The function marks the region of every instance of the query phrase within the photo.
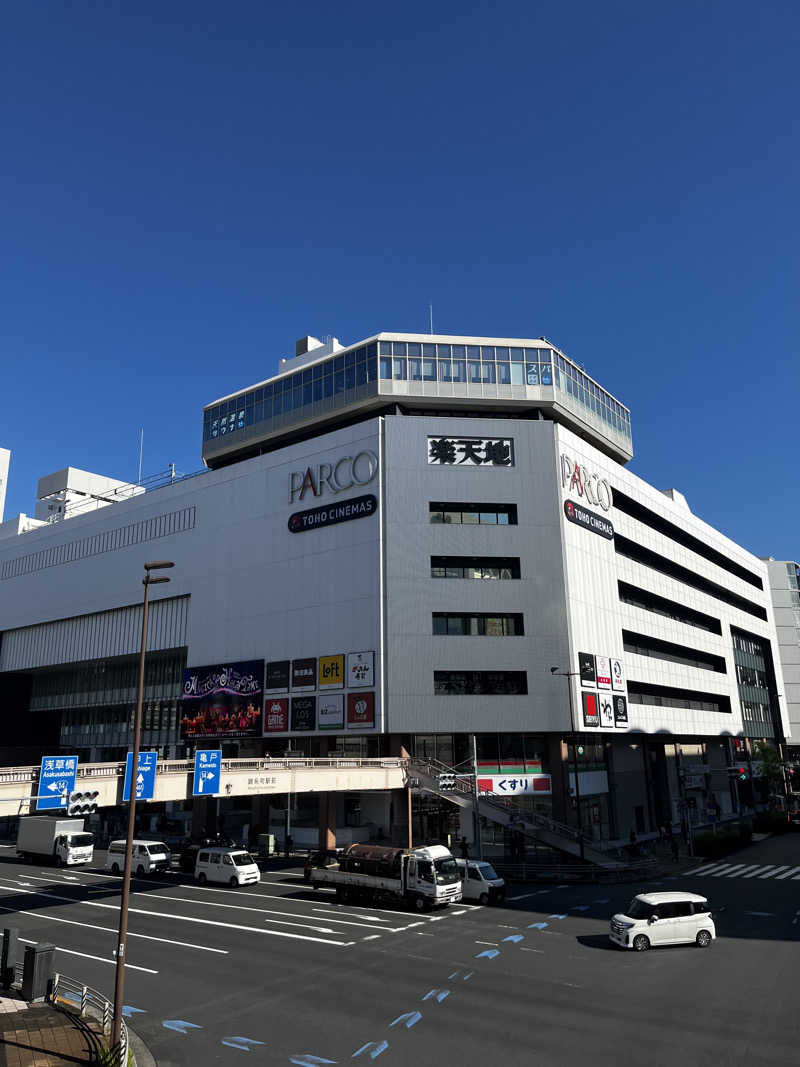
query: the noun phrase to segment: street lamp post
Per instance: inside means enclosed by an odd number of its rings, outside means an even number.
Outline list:
[[[579,777],[577,754],[577,736],[574,713],[571,677],[577,676],[580,672],[563,671],[558,666],[550,667],[551,674],[566,677],[568,690],[570,715],[570,723],[572,732],[573,764],[574,771],[576,807],[578,827],[580,860],[584,860],[584,844]]]
[[[147,633],[149,591],[150,585],[170,582],[167,576],[151,576],[151,571],[174,567],[174,563],[169,561],[155,561],[144,563],[145,576],[142,581],[144,588],[141,643],[131,766],[128,823],[121,900],[116,964],[114,1010],[112,1029],[112,1048],[120,1045],[124,991],[124,974],[132,860],[132,843],[134,835],[136,802],[136,780],[139,758]]]

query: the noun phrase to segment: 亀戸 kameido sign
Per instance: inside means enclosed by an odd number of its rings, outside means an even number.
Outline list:
[[[325,462],[310,466],[303,471],[292,471],[289,475],[289,504],[293,503],[297,500],[303,500],[309,490],[315,498],[322,496],[327,488],[328,493],[336,494],[357,487],[369,484],[376,476],[379,465],[377,454],[369,450],[363,450],[354,455],[343,456],[334,462]]]
[[[562,488],[583,498],[591,505],[598,506],[605,511],[609,511],[613,504],[612,491],[609,482],[568,455],[562,452],[560,459],[561,476]]]

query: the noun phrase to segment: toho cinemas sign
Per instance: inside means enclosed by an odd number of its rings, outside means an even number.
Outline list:
[[[379,465],[377,454],[369,450],[364,450],[356,454],[345,456],[332,463],[323,462],[306,468],[305,471],[292,471],[289,475],[289,503],[301,502],[309,491],[313,497],[320,497],[327,491],[334,494],[369,484],[376,476]]]

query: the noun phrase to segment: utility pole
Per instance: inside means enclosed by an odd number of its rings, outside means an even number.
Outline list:
[[[478,851],[479,860],[483,860],[483,848],[480,824],[479,803],[479,797],[477,773],[477,754],[476,737],[474,733],[472,736],[473,760],[473,832]]]

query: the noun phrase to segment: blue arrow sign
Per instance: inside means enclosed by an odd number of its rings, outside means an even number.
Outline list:
[[[237,1036],[233,1036],[222,1039],[221,1043],[226,1046],[235,1048],[239,1050],[250,1052],[254,1046],[259,1046],[265,1044],[263,1042],[245,1037]]]
[[[128,1005],[123,1005],[122,1013],[124,1018],[130,1018],[137,1014],[143,1014],[147,1011]]]
[[[195,760],[193,786],[193,796],[212,796],[220,792],[221,766],[221,750],[197,750],[195,754]]]
[[[578,906],[573,906],[572,910],[583,912],[587,911],[590,907],[587,905],[576,905]]]
[[[539,922],[538,923],[530,924],[528,927],[529,929],[533,928],[541,930],[547,928],[548,924],[547,922]]]
[[[78,756],[47,756],[42,758],[39,778],[38,793],[36,800],[36,811],[44,811],[58,809],[67,807],[69,794],[74,791],[78,762]]]
[[[487,949],[476,955],[476,959],[485,958],[492,959],[496,957],[500,954],[498,949]]]
[[[402,1024],[408,1029],[409,1029],[422,1019],[422,1014],[418,1011],[413,1011],[402,1014],[389,1024],[389,1028],[394,1028],[397,1024]]]
[[[524,940],[524,935],[519,934],[515,935],[509,935],[502,940],[505,942],[509,942],[518,943]]]
[[[157,752],[153,751],[139,752],[138,767],[136,778],[136,800],[152,800],[154,795],[157,760]],[[130,801],[130,785],[133,754],[129,752],[127,756],[125,776],[123,788],[123,801]]]
[[[558,919],[562,920],[567,918],[567,914],[553,914],[548,917],[551,919]]]

